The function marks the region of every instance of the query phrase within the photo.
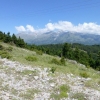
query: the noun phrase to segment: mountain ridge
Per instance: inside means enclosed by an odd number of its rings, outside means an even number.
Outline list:
[[[88,45],[99,44],[100,44],[100,35],[94,34],[83,33],[73,32],[64,32],[62,31],[58,32],[60,31],[55,32],[51,31],[46,33],[41,34],[29,33],[30,34],[22,33],[18,33],[17,36],[19,36],[25,40],[25,42],[29,43],[30,44],[34,44],[38,45],[45,44],[55,44],[68,42],[69,43],[79,43]]]

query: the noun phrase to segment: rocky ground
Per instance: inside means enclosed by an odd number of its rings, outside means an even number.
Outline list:
[[[49,68],[43,68],[40,66],[36,67],[23,65],[18,62],[14,61],[12,61],[5,59],[1,59],[0,57],[0,100],[72,100],[77,100],[77,98],[82,98],[78,100],[100,100],[100,91],[94,89],[89,87],[86,87],[84,83],[87,81],[91,80],[91,78],[84,78],[77,76],[72,75],[74,74],[69,74],[57,73],[57,72],[53,74],[50,70]],[[63,84],[68,86],[69,87],[69,91],[66,92],[68,93],[65,93],[69,96],[67,98],[66,96],[59,99],[59,98],[57,99],[56,96],[58,96],[60,94],[59,87],[63,85]],[[99,88],[99,85],[98,86]]]

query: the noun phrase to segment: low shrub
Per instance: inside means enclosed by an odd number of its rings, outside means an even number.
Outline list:
[[[10,59],[12,57],[9,53],[5,51],[1,51],[0,54],[1,58],[5,58]]]
[[[53,63],[59,65],[65,65],[65,60],[66,59],[62,58],[59,60],[55,58],[54,57],[51,61],[51,63]]]
[[[55,58],[54,57],[51,61],[51,63],[58,64],[56,65],[61,65],[61,62]]]
[[[60,91],[63,92],[68,92],[69,90],[69,86],[68,86],[64,84],[65,85],[60,86]]]
[[[68,96],[68,94],[67,94],[70,88],[68,88],[70,87],[64,84],[61,86],[60,87],[60,98],[67,98]]]
[[[50,71],[53,73],[56,71],[56,67],[52,67]]]
[[[67,98],[68,96],[68,94],[67,93],[62,91],[60,94],[60,98]]]
[[[37,61],[37,58],[33,56],[27,56],[25,59],[29,61]]]
[[[65,65],[65,60],[63,56],[60,60],[61,64],[64,65]]]
[[[90,77],[89,76],[86,72],[82,72],[81,74],[80,72],[80,76],[86,78]]]

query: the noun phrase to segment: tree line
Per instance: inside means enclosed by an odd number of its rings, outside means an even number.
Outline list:
[[[25,44],[24,40],[19,37],[17,38],[14,33],[11,37],[10,32],[7,33],[7,34],[4,32],[0,31],[0,41],[4,42],[5,43],[15,44],[15,45],[19,47],[24,47],[22,48],[26,47],[26,42]]]

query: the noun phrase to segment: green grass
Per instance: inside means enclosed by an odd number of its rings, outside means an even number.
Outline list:
[[[27,89],[26,92],[20,94],[20,98],[21,97],[25,100],[34,100],[34,94],[40,91],[33,89]]]
[[[5,58],[10,59],[11,57],[11,55],[6,51],[0,50],[0,54],[1,58]]]
[[[64,84],[60,86],[60,91],[67,92],[69,91],[69,87],[66,85]]]
[[[66,94],[68,93],[70,89],[69,86],[68,86],[65,84],[64,84],[60,86],[60,96],[61,98],[65,98],[69,96]]]
[[[51,98],[53,98],[53,100],[61,100],[61,98],[58,94],[52,93],[50,97]]]
[[[24,70],[19,74],[26,75],[35,75],[36,73],[36,71],[28,70]]]
[[[100,79],[100,74],[95,71],[94,69],[90,68],[86,68],[82,67],[77,64],[73,64],[69,62],[66,60],[65,61],[65,65],[58,64],[52,63],[53,64],[49,63],[54,60],[52,59],[56,59],[55,63],[56,61],[60,61],[61,59],[61,58],[56,56],[55,58],[55,56],[51,56],[46,54],[42,54],[42,55],[39,54],[34,51],[30,51],[26,49],[16,47],[8,44],[2,43],[0,43],[2,45],[6,48],[10,48],[8,50],[10,49],[9,55],[13,57],[9,59],[11,59],[11,60],[20,62],[21,63],[27,65],[31,65],[32,67],[37,66],[38,66],[42,68],[46,67],[49,68],[54,68],[52,67],[56,68],[55,75],[56,73],[56,72],[63,73],[65,74],[70,73],[74,74],[74,76],[80,76],[86,78],[91,78],[91,81],[94,81],[92,82],[100,84],[100,80],[97,79]],[[28,57],[29,56],[36,57],[37,60],[35,61],[29,61],[24,58]],[[25,72],[23,73],[25,74],[29,73],[28,74],[32,72]],[[91,82],[89,82],[89,84],[93,83]]]
[[[34,56],[28,56],[24,58],[28,61],[37,61],[37,58]]]
[[[80,72],[80,76],[86,78],[90,77],[89,76],[86,72],[82,72],[81,74]]]
[[[9,52],[11,56],[14,56],[10,59],[13,60],[21,62],[19,63],[35,66],[35,65],[39,66],[52,68],[53,66],[56,67],[57,67],[57,71],[60,72],[68,73],[72,73],[76,75],[79,75],[81,70],[82,73],[85,69],[85,71],[92,74],[96,72],[97,71],[94,71],[93,69],[89,69],[83,68],[82,70],[82,67],[78,65],[72,64],[66,61],[65,60],[66,64],[65,66],[61,65],[58,65],[54,63],[50,64],[52,63],[48,63],[50,62],[54,59],[57,59],[55,60],[60,61],[61,58],[60,57],[56,57],[45,54],[41,55],[36,54],[36,52],[34,51],[28,51],[30,50],[20,48],[13,46],[3,43],[1,44],[5,47],[13,47],[13,50],[10,52]],[[34,56],[39,60],[32,62],[30,62],[25,59],[25,57],[27,57],[30,56],[34,57]]]
[[[51,94],[50,98],[53,98],[55,100],[61,100],[63,98],[67,98],[68,96],[68,94],[67,94],[70,90],[69,86],[68,86],[65,84],[64,84],[59,87],[53,90],[55,91]],[[59,91],[59,95],[58,93]]]
[[[15,95],[18,95],[18,91],[16,89],[12,88],[11,89],[11,93]]]

